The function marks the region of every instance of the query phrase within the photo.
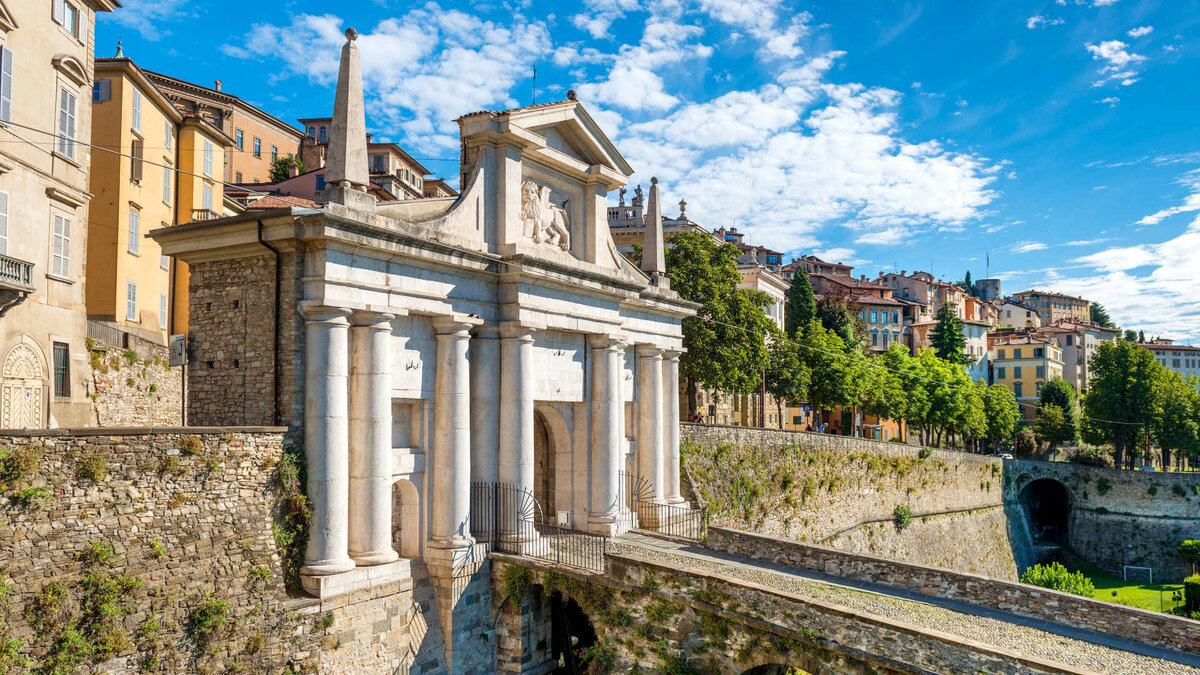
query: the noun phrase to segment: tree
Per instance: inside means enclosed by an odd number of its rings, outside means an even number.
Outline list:
[[[950,304],[946,302],[939,310],[936,316],[938,322],[931,332],[930,341],[935,354],[941,359],[954,364],[964,365],[970,361],[966,355],[966,338],[964,332],[964,324],[959,318]]]
[[[1177,547],[1177,551],[1180,557],[1191,564],[1193,573],[1195,574],[1197,564],[1200,564],[1200,540],[1183,540]]]
[[[816,302],[810,280],[807,273],[803,268],[798,267],[785,296],[785,334],[790,337],[797,335],[798,331],[811,323],[816,316]]]
[[[1164,369],[1160,372],[1155,393],[1159,413],[1153,423],[1153,437],[1161,449],[1163,469],[1167,469],[1171,464],[1171,452],[1175,451],[1189,457],[1200,454],[1200,394],[1194,377],[1184,378],[1178,373]]]
[[[1076,410],[1077,412],[1076,393],[1074,387],[1064,379],[1060,377],[1055,377],[1046,382],[1043,386],[1039,395],[1039,407],[1043,408],[1051,405],[1058,407],[1063,417],[1064,431],[1066,435],[1059,442],[1073,441],[1078,439],[1079,433]]]
[[[1138,335],[1138,343],[1143,345],[1146,341],[1144,331],[1139,330]]]
[[[857,364],[841,337],[818,322],[813,322],[799,337],[804,360],[810,371],[808,402],[817,409],[830,410],[838,406],[847,407],[858,403],[860,373]]]
[[[999,443],[1012,438],[1018,421],[1021,416],[1019,406],[1012,391],[1004,385],[994,384],[987,387],[983,396],[984,410],[987,421],[987,437],[995,449],[999,451]]]
[[[968,270],[965,274],[964,280],[959,282],[957,285],[965,291],[969,295],[975,297],[979,297],[979,291],[977,285],[972,280],[971,272]]]
[[[1123,334],[1123,339],[1127,342],[1133,343],[1137,341],[1137,332],[1130,329],[1126,329]]]
[[[301,159],[290,154],[285,157],[278,157],[272,164],[269,173],[271,182],[279,182],[287,179],[290,175],[290,166],[293,162],[297,164],[300,173],[304,173],[305,169]]]
[[[887,351],[869,360],[869,365],[863,369],[861,393],[862,407],[865,414],[885,419],[906,419],[908,412],[908,397],[903,375],[910,357],[905,347],[898,343],[893,343]]]
[[[1048,444],[1049,449],[1053,450],[1057,445],[1071,438],[1071,425],[1066,419],[1064,409],[1054,404],[1046,404],[1039,409],[1035,426],[1035,432],[1040,439]]]
[[[795,342],[787,339],[782,335],[777,335],[768,342],[769,356],[765,379],[766,391],[776,399],[779,417],[783,421],[783,404],[804,401],[808,396],[810,380],[810,371],[804,359],[801,347]]]
[[[861,309],[853,300],[847,292],[832,289],[821,298],[816,307],[816,317],[825,328],[837,334],[848,348],[857,348],[864,342],[865,324],[860,316]]]
[[[1125,341],[1106,341],[1100,343],[1090,362],[1091,377],[1084,403],[1085,414],[1091,419],[1092,430],[1114,446],[1114,462],[1119,467],[1128,465],[1132,469],[1133,450],[1144,432],[1149,431],[1157,413],[1155,390],[1162,367],[1147,348]]]
[[[685,299],[701,305],[696,315],[683,320],[683,345],[686,350],[680,360],[680,373],[688,383],[689,413],[694,413],[696,386],[701,385],[723,391],[751,394],[760,388],[763,372],[769,363],[765,336],[770,335],[775,326],[762,309],[770,301],[765,293],[737,288],[741,278],[736,266],[741,253],[735,245],[718,243],[710,235],[694,232],[674,234],[666,254],[666,264],[672,288]]]
[[[1103,327],[1108,328],[1115,329],[1116,327],[1107,311],[1100,303],[1093,301],[1090,305],[1090,317],[1091,321]]]

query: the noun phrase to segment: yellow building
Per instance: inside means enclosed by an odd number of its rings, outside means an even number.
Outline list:
[[[1036,312],[1041,320],[1042,325],[1049,325],[1062,320],[1069,320],[1081,322],[1090,322],[1090,302],[1083,298],[1054,292],[1040,291],[1035,289],[1017,293],[1014,297],[1021,305]]]
[[[92,130],[93,144],[122,154],[98,150],[94,153],[89,217],[87,307],[89,319],[111,322],[130,333],[164,344],[169,334],[187,332],[187,267],[163,255],[157,243],[144,234],[160,227],[213,218],[223,213],[222,173],[226,152],[234,142],[202,118],[182,115],[130,59],[119,57],[95,60]]]
[[[993,382],[1009,387],[1020,405],[1023,419],[1030,422],[1036,419],[1038,397],[1044,384],[1051,379],[1063,376],[1062,351],[1054,338],[1032,333],[1007,336],[993,337],[990,351],[993,364]]]

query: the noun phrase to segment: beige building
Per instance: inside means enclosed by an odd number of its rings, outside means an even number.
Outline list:
[[[1061,320],[1069,320],[1087,322],[1091,321],[1090,302],[1084,298],[1058,293],[1034,290],[1016,293],[1013,297],[1021,304],[1037,313],[1043,325],[1048,325]]]
[[[271,180],[270,169],[276,158],[299,154],[303,135],[301,131],[239,98],[222,90],[222,82],[218,80],[209,88],[156,72],[144,71],[146,76],[172,103],[181,114],[200,118],[233,140],[234,144],[217,176],[227,182],[267,182]]]
[[[1034,310],[1019,304],[1006,300],[999,300],[994,302],[998,312],[996,327],[1021,330],[1041,327],[1042,323],[1040,315]]]
[[[991,381],[1009,387],[1019,404],[1024,421],[1031,422],[1036,419],[1038,398],[1045,383],[1057,377],[1063,377],[1063,353],[1054,338],[1036,333],[1027,333],[1015,335],[989,335],[993,377]]]
[[[1185,376],[1200,377],[1200,347],[1188,345],[1176,344],[1171,340],[1159,338],[1152,342],[1139,344],[1143,347],[1151,351],[1158,362],[1166,368]]]
[[[0,171],[0,321],[0,428],[32,428],[88,425],[91,419],[85,300],[87,234],[88,172],[94,153],[87,147],[91,140],[92,44],[95,13],[112,11],[121,5],[113,0],[53,2],[9,2],[0,3]]]
[[[147,231],[193,221],[212,219],[222,214],[223,188],[220,176],[231,140],[200,116],[181,114],[134,61],[124,57],[95,60],[96,85],[93,97],[92,137],[95,145],[121,153],[98,152],[94,158],[89,213],[87,308],[89,318],[113,324],[144,339],[164,345],[169,334],[187,332],[187,264],[172,264],[155,241],[145,238]]]
[[[1101,342],[1115,339],[1119,336],[1117,329],[1108,329],[1093,323],[1067,320],[1060,320],[1053,325],[1044,327],[1039,332],[1054,339],[1062,351],[1063,369],[1063,377],[1075,387],[1076,391],[1080,393],[1085,390],[1090,379],[1090,361]]]

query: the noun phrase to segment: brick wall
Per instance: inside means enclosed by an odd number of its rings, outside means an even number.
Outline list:
[[[906,563],[824,547],[785,541],[720,527],[709,527],[707,546],[714,549],[857,580],[874,582],[1032,616],[1053,622],[1092,630],[1166,648],[1200,653],[1200,622],[1175,616],[1083,597],[1034,586]]]
[[[19,640],[19,652],[42,667],[56,633],[39,636],[25,620],[50,584],[62,582],[67,593],[66,605],[84,609],[89,593],[85,576],[97,573],[136,576],[143,584],[128,595],[129,613],[116,621],[128,640],[115,657],[97,665],[94,670],[116,673],[155,672],[282,672],[289,663],[294,672],[391,672],[409,652],[414,611],[412,579],[321,601],[288,591],[282,582],[281,549],[272,526],[280,505],[276,474],[284,446],[281,429],[170,428],[63,430],[0,435],[0,457],[16,450],[40,454],[33,476],[4,487],[0,508],[0,567],[6,568],[12,593],[7,606],[0,606],[0,630]],[[194,638],[192,619],[209,591],[232,606],[228,615],[238,626],[220,632],[208,647],[201,649]],[[27,505],[12,496],[28,486],[45,488],[45,497]],[[86,558],[92,544],[111,546],[112,560],[103,564]],[[145,637],[152,622],[160,626],[154,638]],[[89,469],[104,469],[93,478],[81,477]]]

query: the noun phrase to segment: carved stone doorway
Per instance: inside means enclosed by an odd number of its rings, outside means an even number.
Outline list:
[[[23,342],[13,347],[8,353],[0,370],[0,428],[10,429],[41,428],[45,426],[46,393],[45,374],[41,357],[33,346]]]

